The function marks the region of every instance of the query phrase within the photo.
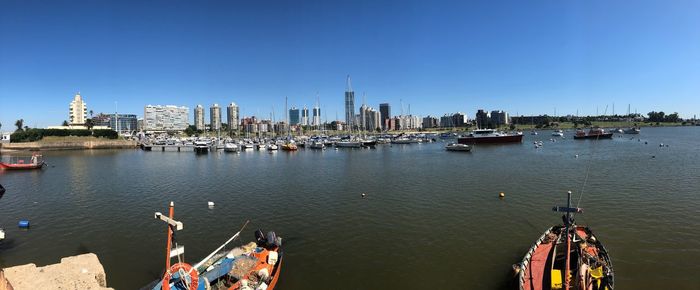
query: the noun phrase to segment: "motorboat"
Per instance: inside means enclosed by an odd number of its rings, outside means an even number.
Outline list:
[[[238,152],[240,149],[239,145],[235,143],[225,143],[224,146],[224,151],[227,152]]]
[[[563,131],[561,130],[557,130],[553,132],[552,135],[553,136],[559,137],[563,137],[564,135]]]
[[[277,145],[273,143],[267,145],[267,150],[269,151],[273,151],[278,150],[278,145]]]
[[[335,146],[341,148],[361,148],[362,144],[362,142],[360,141],[342,140],[344,141],[339,141],[335,143]]]
[[[574,139],[611,139],[613,135],[614,134],[610,132],[606,132],[604,129],[597,127],[592,127],[587,133],[582,129],[577,129],[577,130],[574,136]]]
[[[469,135],[460,137],[458,139],[458,144],[489,144],[512,143],[522,143],[523,134],[521,132],[515,133],[498,132],[493,129],[478,129],[472,131]]]
[[[468,152],[471,150],[471,146],[466,144],[452,143],[449,144],[444,148],[448,151],[457,151]]]

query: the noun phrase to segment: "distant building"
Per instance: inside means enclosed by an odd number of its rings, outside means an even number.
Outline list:
[[[119,133],[126,133],[136,131],[138,130],[138,123],[137,116],[133,114],[119,114],[115,116],[115,114],[108,114],[100,113],[92,118],[94,127],[106,127],[113,130],[117,131]]]
[[[293,106],[291,107],[293,108],[289,109],[289,121],[290,125],[298,125],[300,122],[300,110],[297,108]]]
[[[380,113],[374,109],[363,104],[360,108],[360,111],[358,124],[361,128],[359,129],[369,131],[374,131],[382,128]]]
[[[354,106],[354,92],[352,91],[351,84],[350,76],[348,74],[346,82],[345,101],[345,122],[350,129],[355,125],[354,122],[355,117]]]
[[[522,116],[510,117],[511,121],[514,124],[525,125],[535,125],[544,124],[549,122],[551,118],[547,115],[529,116],[524,116],[520,115]]]
[[[72,125],[80,125],[85,124],[87,117],[87,106],[78,91],[74,97],[69,106],[69,123]]]
[[[383,130],[387,130],[387,122],[391,117],[391,108],[389,103],[381,103],[379,106],[380,113],[380,117]]]
[[[184,106],[177,106],[169,105],[165,106],[157,105],[147,105],[144,109],[144,114],[143,127],[145,131],[184,131],[189,125],[188,119],[189,113],[189,108]]]
[[[304,106],[301,112],[301,123],[299,123],[303,126],[308,126],[309,124],[309,111],[307,107],[305,106]]]
[[[446,114],[440,118],[439,125],[441,127],[446,128],[463,127],[467,126],[468,122],[468,118],[467,117],[464,113],[458,112],[457,113],[451,114]]]
[[[439,122],[438,118],[429,115],[423,118],[423,122],[422,127],[425,129],[438,127],[439,123]]]
[[[500,110],[495,110],[490,112],[490,120],[492,124],[496,127],[504,125],[508,125],[510,123],[508,113],[504,111]]]
[[[487,128],[489,127],[490,119],[490,114],[484,110],[483,109],[479,109],[476,114],[476,119],[477,127],[480,128]]]
[[[227,110],[227,121],[228,127],[230,131],[234,131],[238,130],[239,116],[239,107],[233,102],[232,102],[228,105]]]
[[[320,126],[321,124],[321,111],[320,107],[317,106],[313,108],[312,113],[313,113],[312,124],[314,126]]]
[[[202,105],[197,105],[194,111],[194,121],[196,130],[200,130],[202,131],[206,130],[205,123],[204,109]]]
[[[213,132],[214,131],[221,129],[221,109],[218,104],[214,103],[212,107],[210,107],[210,128]]]

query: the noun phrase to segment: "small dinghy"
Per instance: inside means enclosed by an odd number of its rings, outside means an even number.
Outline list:
[[[519,289],[524,290],[563,289],[567,290],[574,289],[581,289],[610,290],[614,289],[614,274],[611,260],[606,249],[593,233],[591,229],[585,226],[576,225],[571,213],[581,213],[583,209],[571,207],[571,192],[568,192],[568,198],[567,207],[554,207],[554,211],[567,213],[563,217],[563,225],[556,225],[548,229],[544,233],[529,250],[520,264],[512,265],[517,274]]]

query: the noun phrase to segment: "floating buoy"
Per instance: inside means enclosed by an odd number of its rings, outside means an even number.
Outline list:
[[[655,158],[655,155],[652,155],[652,158]]]
[[[505,197],[505,193],[504,192],[500,192],[499,194],[499,198],[504,198]]]
[[[361,193],[361,197],[364,198],[366,197],[366,193]]]
[[[575,158],[578,158],[580,156],[577,154],[576,153]]]
[[[210,207],[214,207],[215,203],[210,201],[208,203],[209,208]]]
[[[18,224],[18,227],[21,228],[28,228],[30,227],[30,223],[29,220],[20,220]]]

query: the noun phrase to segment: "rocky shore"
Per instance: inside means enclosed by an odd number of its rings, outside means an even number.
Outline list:
[[[34,264],[21,265],[3,269],[4,277],[0,272],[0,290],[8,290],[59,289],[104,290],[113,288],[107,288],[106,275],[103,267],[98,258],[95,254],[89,253],[76,256],[67,257],[61,259],[60,263],[39,267]]]

